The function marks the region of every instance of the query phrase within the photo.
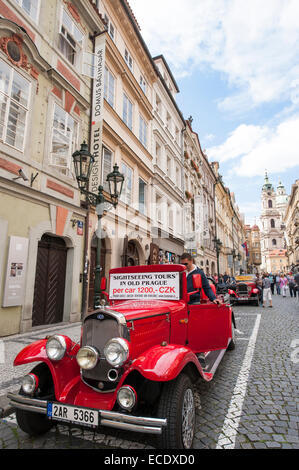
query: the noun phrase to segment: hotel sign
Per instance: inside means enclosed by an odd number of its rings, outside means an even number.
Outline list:
[[[93,92],[92,101],[92,107],[91,111],[92,115],[91,128],[91,137],[90,150],[95,159],[95,161],[92,168],[90,182],[90,191],[94,193],[98,193],[98,187],[101,183],[101,171],[102,149],[102,130],[104,107],[104,84],[105,62],[106,36],[105,32],[95,37],[94,66]]]

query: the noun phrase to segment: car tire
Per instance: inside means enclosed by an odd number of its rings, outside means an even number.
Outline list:
[[[236,345],[235,332],[235,328],[232,320],[232,326],[231,324],[232,330],[232,338],[227,348],[227,351],[230,351],[235,349]]]
[[[257,299],[255,301],[254,305],[258,307],[260,302],[258,296]]]
[[[46,433],[53,427],[54,423],[48,419],[46,415],[34,412],[23,410],[16,408],[16,417],[17,423],[21,430],[27,434],[31,436],[38,436]],[[33,398],[37,398],[42,399],[43,397],[47,397],[47,399],[55,399],[52,377],[50,372],[46,364],[39,364],[30,372],[37,376],[39,380],[39,389],[40,391],[38,395],[34,395]],[[19,394],[27,396],[21,388]]]
[[[165,449],[191,449],[195,431],[195,400],[193,386],[191,381],[188,375],[182,373],[174,380],[164,384],[158,407],[158,417],[167,418],[167,427],[163,428],[161,436],[158,437],[158,448]]]

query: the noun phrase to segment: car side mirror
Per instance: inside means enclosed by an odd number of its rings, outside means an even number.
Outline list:
[[[102,277],[101,280],[100,287],[101,291],[105,291],[106,289],[107,282],[106,277]]]
[[[200,274],[194,274],[192,278],[193,283],[193,287],[196,289],[201,289],[202,287],[202,279]]]

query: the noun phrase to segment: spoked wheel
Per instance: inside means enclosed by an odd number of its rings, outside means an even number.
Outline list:
[[[165,384],[164,385],[158,408],[158,416],[167,419],[167,427],[163,429],[162,434],[158,439],[159,448],[168,449],[191,449],[195,430],[195,402],[193,386],[191,380],[187,375],[181,373],[175,380]]]
[[[16,409],[16,419],[19,426],[24,432],[32,436],[38,436],[43,434],[49,431],[53,426],[53,422],[46,417],[46,415],[26,410]],[[41,398],[41,399],[45,397],[54,399],[54,393],[52,377],[50,372],[46,364],[38,364],[31,372],[37,376],[39,380],[39,384],[38,393],[32,398]],[[25,394],[22,389],[18,392],[22,395],[26,395]]]

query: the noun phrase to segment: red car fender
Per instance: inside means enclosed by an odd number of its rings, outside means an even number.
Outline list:
[[[56,399],[58,400],[62,398],[70,388],[70,382],[74,383],[75,378],[80,376],[80,369],[76,359],[76,355],[79,349],[79,345],[75,343],[69,338],[63,335],[59,335],[65,338],[67,346],[67,350],[63,359],[57,361],[53,361],[48,358],[46,351],[46,347],[47,339],[39,340],[27,346],[19,352],[14,361],[14,366],[16,366],[36,362],[42,362],[46,363],[50,370],[53,378]]]
[[[135,369],[144,377],[149,380],[164,382],[173,380],[180,374],[184,367],[191,363],[195,366],[198,372],[204,380],[208,381],[211,380],[210,374],[205,374],[195,354],[188,348],[181,345],[169,345],[165,346],[154,346],[145,352],[135,360],[127,371],[126,376]]]

